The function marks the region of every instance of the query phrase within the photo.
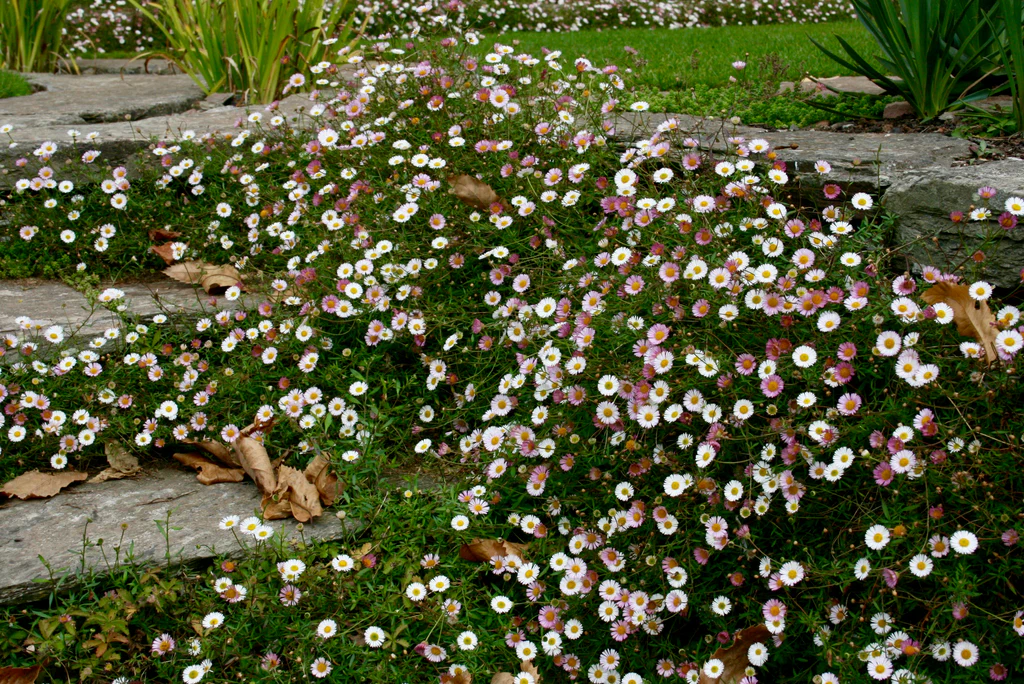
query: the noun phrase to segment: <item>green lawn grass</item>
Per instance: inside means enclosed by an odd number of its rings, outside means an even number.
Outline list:
[[[747,62],[748,77],[757,77],[759,63],[766,59],[778,65],[777,77],[786,80],[799,79],[805,72],[821,78],[852,74],[825,55],[809,41],[812,37],[822,43],[837,45],[834,35],[840,35],[860,51],[872,54],[877,51],[873,40],[858,22],[835,22],[823,24],[796,25],[733,26],[698,29],[621,29],[613,31],[586,31],[567,33],[524,33],[508,34],[499,40],[506,43],[510,40],[522,51],[539,53],[542,48],[561,50],[568,56],[585,56],[596,64],[626,64],[624,47],[633,47],[647,63],[633,82],[661,90],[678,90],[700,85],[716,86],[728,83],[729,77],[737,73],[731,64],[738,59]],[[497,37],[489,36],[482,44],[490,46]]]
[[[32,93],[32,86],[22,75],[14,72],[0,70],[0,98],[6,98],[27,95]]]

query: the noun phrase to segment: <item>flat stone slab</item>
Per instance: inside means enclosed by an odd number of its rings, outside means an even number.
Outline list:
[[[721,150],[730,136],[741,136],[748,140],[762,137],[775,148],[778,158],[788,163],[790,175],[800,175],[806,184],[817,185],[835,181],[848,184],[855,190],[883,191],[906,171],[931,167],[950,168],[956,161],[970,156],[971,142],[934,133],[863,133],[853,134],[813,130],[779,131],[733,124],[719,119],[706,119],[680,114],[642,114],[621,116],[615,120],[615,140],[624,143],[650,137],[661,123],[671,118],[678,119],[681,128],[699,140],[702,147]],[[815,170],[814,165],[817,160],[827,160],[832,166],[833,172],[822,177]]]
[[[103,58],[91,59],[79,58],[73,61],[78,70],[77,75],[116,74],[114,75],[129,74],[171,75],[183,73],[174,64],[164,59],[153,59],[147,60],[143,58],[137,59],[125,59]],[[62,73],[76,74],[70,65],[62,65]]]
[[[791,91],[798,87],[801,93],[812,93],[817,92],[824,96],[829,96],[841,93],[879,95],[884,94],[885,90],[864,76],[838,76],[834,77],[814,79],[806,78],[797,83],[790,81],[785,81],[780,84],[778,91],[780,93]]]
[[[63,126],[60,136],[53,136],[58,141],[68,140],[67,127],[81,127],[93,124],[143,119],[186,111],[204,98],[204,92],[187,76],[181,75],[159,78],[143,75],[109,75],[81,76],[57,74],[28,74],[28,80],[44,90],[22,97],[0,99],[0,125],[11,124],[17,129]]]
[[[220,106],[199,111],[195,108],[168,115],[153,115],[144,119],[112,123],[84,124],[80,122],[74,126],[84,136],[91,132],[97,133],[99,139],[79,142],[76,150],[67,134],[70,125],[49,123],[45,118],[38,122],[30,116],[28,120],[21,120],[10,133],[16,144],[14,148],[0,146],[0,188],[11,186],[18,175],[13,163],[17,159],[29,155],[45,141],[55,142],[58,146],[51,165],[71,158],[78,159],[83,149],[95,149],[102,153],[99,162],[106,164],[119,164],[129,161],[134,154],[150,145],[153,140],[168,141],[180,140],[184,131],[193,131],[197,137],[210,133],[232,132],[243,123],[250,112],[262,112],[269,117],[264,104],[246,107]],[[277,112],[291,120],[314,104],[306,95],[292,95],[280,101]],[[186,79],[193,86],[187,76],[135,76],[125,78],[142,79],[152,87],[176,79]],[[3,114],[4,103],[36,97],[32,95],[0,101],[0,126],[13,121]],[[203,104],[204,97],[200,91],[197,97],[190,98],[188,107],[198,107]],[[64,76],[67,79],[119,78]]]
[[[49,573],[39,559],[42,555],[58,578],[66,576],[64,587],[75,582],[75,575],[82,573],[83,533],[93,543],[84,552],[85,571],[103,572],[113,566],[119,542],[122,564],[129,553],[139,565],[154,565],[166,562],[167,543],[155,520],[165,521],[170,511],[170,550],[173,564],[201,561],[218,554],[242,552],[232,532],[219,530],[220,519],[233,514],[245,517],[258,513],[261,496],[252,481],[204,486],[197,481],[194,472],[162,468],[134,478],[72,486],[51,499],[10,501],[0,507],[0,554],[4,558],[0,582],[0,605],[39,598],[50,592]],[[332,540],[357,534],[365,528],[363,520],[341,519],[329,512],[303,526],[304,538]],[[276,534],[291,540],[300,538],[296,520],[269,521]],[[128,525],[122,540],[122,524]]]
[[[85,296],[63,283],[52,281],[0,282],[0,334],[18,332],[22,329],[16,321],[20,316],[28,316],[38,326],[62,325],[67,334],[85,337],[94,336],[113,326],[119,326],[119,318],[102,306],[91,311]],[[111,285],[125,292],[125,303],[129,311],[146,320],[159,313],[170,315],[180,314],[211,315],[222,309],[234,310],[244,306],[253,307],[257,301],[247,295],[233,301],[220,297],[212,298],[200,289],[168,279],[158,283]]]

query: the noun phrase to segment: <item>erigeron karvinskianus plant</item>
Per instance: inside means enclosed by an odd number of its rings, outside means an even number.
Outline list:
[[[996,336],[987,342],[960,334],[957,309],[927,289],[960,282],[972,301],[990,302],[993,290],[974,273],[887,274],[871,258],[871,197],[826,184],[827,208],[808,212],[786,200],[793,179],[766,139],[736,139],[711,156],[672,119],[645,122],[641,139],[616,147],[612,132],[642,122],[617,70],[553,53],[537,58],[498,42],[482,60],[462,50],[479,38],[468,32],[407,55],[375,49],[372,68],[355,59],[355,82],[321,95],[304,126],[293,130],[283,118],[252,120],[223,147],[211,139],[162,145],[147,190],[169,199],[198,185],[220,183],[224,197],[182,205],[183,240],[209,260],[269,275],[265,301],[238,311],[224,303],[184,329],[164,317],[138,324],[107,357],[91,349],[55,362],[12,366],[4,390],[22,422],[9,427],[2,447],[38,461],[57,449],[77,460],[96,439],[117,435],[141,449],[199,439],[238,441],[242,424],[277,420],[273,434],[251,434],[303,463],[326,451],[347,483],[396,453],[460,468],[467,481],[416,530],[424,559],[419,570],[355,574],[351,555],[308,563],[379,596],[390,608],[366,619],[366,646],[315,634],[317,621],[282,638],[316,678],[350,660],[382,666],[404,657],[429,678],[516,672],[528,660],[551,682],[560,670],[595,682],[716,678],[747,665],[783,678],[856,681],[909,671],[937,679],[965,676],[1020,658],[1021,615],[1004,578],[1022,571],[1011,497],[1024,486],[1016,463],[1019,428],[1002,411],[1018,402],[1016,358],[1024,341],[1017,307],[992,305]],[[502,201],[470,201],[446,190],[446,178],[475,177]],[[53,200],[30,169],[20,191],[28,199]],[[412,648],[383,653],[374,646],[403,629]],[[1024,199],[989,196],[1012,217],[1024,215]],[[458,551],[480,539],[497,542],[464,561]],[[96,189],[96,212],[106,211],[111,198]],[[284,579],[258,589],[273,600]],[[238,657],[258,668],[251,649]]]

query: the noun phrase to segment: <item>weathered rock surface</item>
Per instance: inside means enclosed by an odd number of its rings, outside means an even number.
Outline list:
[[[83,572],[83,535],[91,542],[84,552],[84,569],[100,571],[114,564],[119,546],[121,563],[130,555],[138,564],[151,565],[165,562],[169,544],[156,521],[164,522],[170,512],[168,533],[171,558],[175,565],[241,550],[232,532],[218,530],[219,520],[228,515],[250,516],[259,510],[260,496],[252,481],[205,486],[197,482],[193,473],[168,468],[139,477],[73,487],[48,500],[11,501],[0,508],[0,551],[4,558],[4,571],[0,577],[0,605],[47,594],[51,588],[49,583],[37,583],[50,575],[38,557],[42,556],[58,578]],[[336,539],[359,532],[365,523],[358,520],[340,520],[330,513],[303,526],[305,538]],[[299,537],[295,520],[271,521],[276,533],[290,539]]]
[[[102,152],[99,162],[104,165],[128,163],[136,153],[159,141],[179,141],[185,131],[192,131],[197,137],[209,133],[233,133],[250,112],[264,112],[267,106],[259,105],[246,107],[218,106],[217,98],[205,98],[201,90],[186,76],[126,76],[123,82],[120,76],[38,76],[49,83],[59,78],[60,91],[46,91],[23,97],[0,100],[0,125],[10,124],[15,127],[9,134],[16,143],[15,147],[0,146],[0,188],[10,187],[19,176],[14,165],[16,159],[28,156],[44,142],[51,141],[59,146],[49,165],[57,167],[72,159],[70,179],[81,181],[75,174],[82,166],[76,162],[86,148]],[[292,95],[278,102],[277,112],[291,120],[313,104],[306,95]],[[74,146],[68,132],[78,130],[82,136]],[[124,83],[140,85],[140,92],[125,87]],[[85,136],[94,132],[99,136],[94,140],[85,140]],[[109,84],[115,89],[104,94],[103,84]]]
[[[18,129],[58,126],[65,128],[56,139],[60,141],[68,140],[67,127],[77,128],[91,124],[118,122],[164,116],[189,110],[204,97],[204,93],[188,76],[180,75],[155,78],[144,75],[112,75],[80,76],[36,73],[28,75],[30,82],[46,89],[27,96],[0,100],[0,122],[13,125]]]
[[[887,134],[873,133],[847,134],[824,131],[799,130],[795,131],[771,131],[760,128],[732,124],[727,121],[669,114],[639,114],[622,116],[616,119],[614,140],[621,143],[651,136],[659,124],[670,118],[679,120],[681,129],[696,137],[704,148],[724,149],[727,137],[764,138],[776,149],[778,158],[788,163],[791,176],[799,176],[802,183],[813,186],[833,181],[844,184],[852,191],[880,192],[892,185],[899,176],[908,171],[929,168],[949,168],[957,160],[969,156],[971,142],[933,133]],[[827,176],[818,175],[813,166],[818,159],[830,161],[833,171]]]
[[[128,74],[172,75],[182,73],[174,64],[164,59],[114,59],[110,58],[88,59],[79,58],[74,61],[79,75],[113,74],[117,75]],[[70,64],[62,64],[62,72],[72,74],[76,73]]]
[[[12,500],[0,505],[0,554],[4,558],[0,578],[0,606],[43,597],[53,589],[50,572],[38,557],[43,557],[63,589],[75,584],[81,572],[109,573],[118,557],[123,564],[129,557],[142,566],[165,564],[169,548],[172,564],[190,564],[219,555],[239,555],[243,552],[233,533],[218,529],[221,518],[234,514],[244,517],[258,513],[261,498],[253,481],[204,486],[197,481],[194,472],[168,468],[148,470],[138,477],[72,486],[51,499]],[[276,535],[283,535],[286,540],[338,540],[354,538],[367,528],[367,521],[337,515],[335,510],[327,510],[323,516],[303,525],[301,533],[294,519],[270,521]],[[425,492],[442,486],[443,480],[426,473],[415,476],[418,489]],[[407,488],[408,477],[398,475],[384,476],[378,485],[383,488]],[[168,539],[160,529],[170,512]],[[83,538],[89,541],[83,554]]]
[[[835,77],[815,79],[806,78],[797,83],[790,81],[785,81],[780,84],[778,91],[780,93],[791,91],[798,87],[801,93],[808,93],[817,92],[820,96],[827,97],[834,96],[838,93],[846,93],[880,95],[886,91],[864,76],[837,76]]]
[[[111,326],[119,325],[119,319],[102,307],[92,309],[83,295],[64,283],[49,281],[8,282],[0,282],[0,334],[18,331],[20,327],[16,321],[20,316],[27,316],[40,326],[63,325],[67,333],[83,337],[98,335]],[[234,301],[207,295],[201,289],[169,280],[161,282],[117,285],[125,294],[124,303],[129,311],[146,320],[159,313],[170,315],[180,314],[213,315],[219,310],[227,309],[232,310],[256,303],[251,298],[244,296]]]
[[[984,224],[970,222],[957,224],[950,221],[949,214],[952,210],[967,210],[972,206],[982,206],[976,190],[984,186],[994,187],[999,192],[991,206],[995,214],[1002,213],[1004,200],[1009,196],[1024,197],[1024,160],[1007,159],[976,166],[952,168],[927,168],[907,170],[888,189],[882,199],[884,207],[898,216],[898,244],[907,246],[902,249],[916,264],[952,268],[964,262],[979,248],[986,244],[985,278],[995,286],[1014,287],[1020,282],[1020,273],[1024,266],[1024,231],[1019,227],[1008,233],[988,222]]]

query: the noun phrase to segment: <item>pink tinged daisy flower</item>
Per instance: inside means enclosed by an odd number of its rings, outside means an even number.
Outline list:
[[[779,396],[782,392],[785,386],[785,384],[781,377],[775,374],[772,374],[762,380],[760,387],[762,392],[766,397],[771,398]]]
[[[279,591],[279,598],[282,604],[289,607],[297,605],[302,596],[302,592],[298,588],[291,584],[287,584]]]
[[[839,399],[837,408],[842,415],[855,415],[862,405],[862,400],[857,393],[845,393]]]
[[[175,641],[169,634],[163,633],[153,641],[151,649],[153,655],[159,657],[167,654],[173,651],[177,645]]]
[[[887,486],[892,483],[894,476],[894,472],[890,463],[888,462],[883,462],[874,468],[873,475],[876,483],[882,486]]]

